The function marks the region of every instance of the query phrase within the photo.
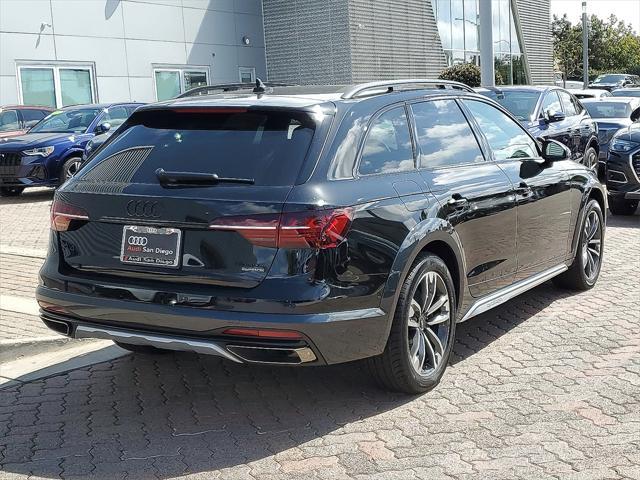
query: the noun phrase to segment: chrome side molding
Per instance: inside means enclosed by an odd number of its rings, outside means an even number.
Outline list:
[[[562,273],[568,269],[567,265],[563,263],[548,269],[533,276],[510,285],[477,300],[470,308],[459,322],[460,323],[489,310],[527,291]]]
[[[240,359],[216,343],[208,341],[157,335],[139,332],[131,332],[79,325],[75,331],[75,338],[96,338],[109,340],[138,345],[146,345],[169,350],[187,351],[205,354],[220,356],[237,363],[244,363]]]

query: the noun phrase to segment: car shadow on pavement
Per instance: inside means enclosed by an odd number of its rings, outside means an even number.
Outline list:
[[[640,208],[638,208],[634,215],[612,215],[609,211],[607,218],[607,227],[640,228]]]
[[[417,397],[386,392],[376,387],[361,363],[324,367],[288,368],[237,365],[209,356],[181,353],[162,355],[131,355],[0,392],[0,466],[2,471],[49,478],[91,474],[96,478],[169,478],[189,472],[207,472],[263,460],[260,469],[277,466],[268,458],[274,455],[285,462],[302,462],[300,451],[309,456],[320,450],[327,451],[326,436],[348,424],[347,433],[382,428],[389,419],[383,414],[413,400]],[[505,305],[460,325],[452,359],[454,365],[479,351],[556,300],[572,293],[555,290],[551,285],[543,285]],[[424,399],[439,398],[437,389]],[[353,444],[357,439],[345,439]]]
[[[19,204],[43,202],[51,201],[56,190],[48,188],[38,188],[36,189],[26,189],[23,193],[18,196],[12,197],[0,197],[0,205],[6,205]]]

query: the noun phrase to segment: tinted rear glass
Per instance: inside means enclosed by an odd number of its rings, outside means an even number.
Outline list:
[[[315,131],[315,121],[304,112],[281,111],[246,111],[241,109],[209,111],[198,109],[197,113],[170,111],[145,111],[136,113],[129,128],[120,133],[83,168],[79,176],[80,181],[90,171],[94,171],[88,178],[94,179],[96,171],[100,173],[102,181],[123,181],[115,164],[113,168],[93,168],[102,163],[118,162],[122,152],[144,148],[147,152],[138,158],[136,165],[126,167],[131,171],[126,180],[131,183],[159,183],[155,173],[159,167],[167,171],[214,173],[221,177],[249,178],[255,180],[256,185],[293,185],[307,153]]]
[[[631,113],[631,106],[628,104],[617,102],[591,102],[583,104],[592,118],[622,118],[629,117]]]

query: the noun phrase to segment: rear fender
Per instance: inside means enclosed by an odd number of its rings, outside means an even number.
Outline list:
[[[461,241],[452,226],[444,220],[437,218],[431,218],[420,223],[413,229],[409,233],[400,247],[387,280],[380,307],[388,313],[389,323],[387,333],[390,329],[394,311],[398,302],[401,288],[417,256],[432,242],[442,242],[448,246],[453,253],[457,261],[458,279],[458,311],[460,311],[464,295],[467,287],[465,274],[466,270]]]

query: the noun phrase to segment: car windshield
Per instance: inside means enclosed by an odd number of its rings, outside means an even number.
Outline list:
[[[534,111],[540,96],[540,92],[532,92],[517,90],[519,91],[491,91],[483,92],[484,95],[495,100],[513,114],[518,120],[522,121],[529,120]]]
[[[592,118],[625,118],[630,116],[631,112],[631,107],[629,104],[618,102],[584,102],[583,104]]]
[[[619,97],[640,97],[640,89],[636,89],[632,90],[628,89],[623,89],[619,90],[615,90],[612,92],[612,96]]]
[[[32,128],[29,133],[84,133],[96,117],[103,110],[99,108],[82,108],[84,109],[63,110],[59,110],[52,113]]]
[[[611,74],[609,75],[602,75],[596,78],[594,82],[592,83],[616,83],[625,79],[625,75],[621,75]]]

